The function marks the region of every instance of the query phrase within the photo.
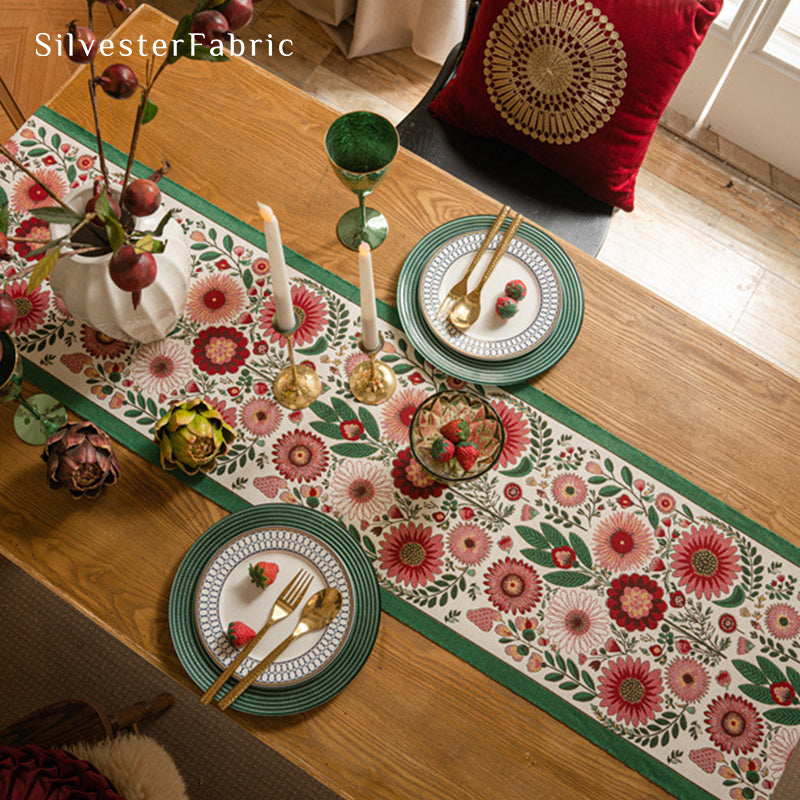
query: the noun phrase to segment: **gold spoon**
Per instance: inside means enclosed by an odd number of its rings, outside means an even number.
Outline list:
[[[456,301],[449,314],[449,322],[459,331],[465,331],[479,318],[481,309],[481,293],[483,288],[510,244],[522,220],[522,216],[518,213],[511,222],[480,280],[474,289]]]
[[[218,703],[219,708],[225,709],[257,679],[266,669],[296,638],[310,632],[324,628],[337,616],[342,604],[342,595],[338,589],[328,587],[317,592],[308,601],[304,607],[298,622],[293,632],[276,647],[245,677],[226,695]]]

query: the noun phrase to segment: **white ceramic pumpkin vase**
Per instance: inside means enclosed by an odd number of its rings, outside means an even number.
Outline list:
[[[125,341],[147,343],[163,339],[175,325],[186,304],[192,267],[190,255],[181,226],[172,217],[168,222],[160,239],[166,243],[164,251],[155,255],[157,266],[157,277],[151,285],[142,290],[141,301],[137,308],[133,308],[131,294],[120,289],[111,280],[108,267],[110,254],[91,256],[76,254],[65,254],[59,259],[49,277],[51,290],[61,299],[72,316],[111,337]],[[87,186],[74,191],[64,199],[68,206],[82,211],[92,194],[92,186]],[[158,212],[149,218],[135,218],[137,230],[155,229],[162,215]],[[55,238],[69,233],[69,226],[62,224],[51,224],[51,236]]]

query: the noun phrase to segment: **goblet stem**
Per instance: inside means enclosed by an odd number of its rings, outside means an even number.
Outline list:
[[[360,224],[362,240],[367,227],[367,212],[365,199],[366,195],[364,192],[358,193],[360,214]]]

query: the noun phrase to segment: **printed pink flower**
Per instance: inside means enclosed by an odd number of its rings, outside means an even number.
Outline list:
[[[769,744],[766,763],[773,783],[778,783],[785,770],[790,757],[800,742],[800,729],[784,727],[779,729]]]
[[[655,540],[650,530],[641,518],[631,512],[615,511],[598,523],[594,531],[592,541],[593,552],[598,565],[616,572],[640,568],[649,562],[655,550]]]
[[[777,639],[785,640],[794,638],[800,631],[800,616],[796,610],[791,606],[785,603],[776,603],[768,608],[765,615],[765,622],[771,634]]]
[[[552,483],[551,490],[555,502],[564,507],[571,507],[579,505],[585,501],[587,493],[587,486],[584,480],[574,473],[563,473],[555,478]]]
[[[715,745],[724,752],[737,754],[750,752],[758,745],[763,737],[763,723],[755,707],[748,701],[725,692],[725,696],[716,698],[705,711],[706,729]]]
[[[544,612],[544,623],[547,635],[557,651],[569,656],[576,657],[582,654],[588,655],[593,649],[600,648],[608,637],[609,625],[607,614],[600,598],[589,592],[576,589],[560,589],[553,595]]]
[[[349,376],[358,364],[369,360],[369,357],[364,353],[359,350],[356,350],[346,357],[344,365],[345,373]]]
[[[710,526],[706,525],[699,527],[693,526],[684,534],[673,554],[671,566],[674,575],[689,593],[694,592],[698,598],[703,596],[707,599],[727,595],[741,570],[738,551],[733,541]]]
[[[424,586],[441,571],[444,548],[441,535],[432,535],[431,527],[426,528],[421,525],[408,524],[404,523],[392,528],[381,543],[379,555],[381,568],[386,570],[387,577],[396,579],[398,583],[404,583],[413,587]]]
[[[349,460],[333,472],[330,483],[330,496],[332,505],[341,513],[343,520],[349,523],[357,523],[371,520],[385,511],[393,498],[392,482],[384,467],[376,462],[361,460]]]
[[[254,436],[261,437],[268,436],[277,430],[280,424],[283,414],[279,406],[273,400],[266,396],[257,396],[243,405],[240,411],[240,419],[245,429]]]
[[[357,441],[364,432],[364,426],[358,419],[353,419],[349,420],[343,421],[340,424],[340,432],[342,437],[350,441]]]
[[[50,230],[48,225],[44,222],[34,217],[29,217],[22,222],[16,229],[14,233],[15,238],[20,239],[24,239],[27,241],[18,241],[14,243],[14,250],[22,257],[28,259],[31,252],[41,248],[41,243],[49,241],[50,237]],[[32,257],[38,260],[42,258],[45,253],[41,253],[40,255]]]
[[[501,400],[492,403],[493,407],[497,411],[505,430],[506,438],[498,463],[498,468],[505,468],[514,464],[527,449],[530,443],[529,427],[525,414]]]
[[[244,286],[240,281],[228,274],[214,273],[191,283],[186,307],[186,314],[193,320],[204,326],[229,322],[235,319],[244,308],[246,297]]]
[[[296,430],[283,435],[273,446],[273,460],[279,472],[288,480],[304,481],[311,482],[318,479],[328,467],[328,452],[322,440],[315,435],[302,431]]]
[[[663,514],[668,514],[675,510],[676,504],[675,498],[671,495],[667,493],[661,493],[656,496],[654,503],[657,509]]]
[[[115,339],[83,323],[80,333],[81,343],[84,349],[91,355],[99,359],[114,359],[119,357],[127,351],[130,347],[129,343]]]
[[[383,430],[386,436],[395,443],[402,446],[409,444],[409,429],[414,413],[419,405],[427,398],[428,394],[425,390],[410,387],[395,393],[386,403],[382,413]]]
[[[621,722],[633,726],[642,725],[653,719],[662,706],[661,694],[663,687],[660,670],[655,669],[651,670],[648,662],[628,656],[610,663],[604,668],[599,679],[601,700],[600,706],[608,709],[608,713]]]
[[[253,261],[251,265],[251,269],[253,273],[259,276],[263,276],[267,274],[269,270],[269,261],[265,258],[258,258]]]
[[[19,149],[17,143],[12,139],[8,139],[4,144],[5,148],[10,152],[12,156],[17,157]],[[4,163],[10,160],[3,154],[0,154],[0,163]],[[28,138],[25,135],[26,131],[22,130],[20,134],[24,138]]]
[[[663,589],[653,580],[646,576],[631,574],[614,579],[607,593],[607,605],[611,617],[619,625],[629,631],[653,630],[663,617],[667,607],[663,597]]]
[[[165,339],[140,347],[137,351],[130,368],[130,377],[141,389],[146,394],[161,394],[168,395],[186,384],[192,376],[192,360],[190,354],[182,343],[172,339]]]
[[[28,295],[26,291],[27,281],[16,281],[5,286],[4,291],[14,302],[18,316],[16,321],[8,331],[12,334],[26,334],[34,330],[45,321],[49,303],[49,293],[45,293],[40,286]]]
[[[192,351],[194,362],[201,370],[211,375],[237,372],[250,354],[248,347],[248,342],[244,335],[234,327],[208,327],[201,331],[194,341]]]
[[[491,548],[491,541],[484,530],[474,525],[468,524],[458,524],[451,530],[448,539],[448,547],[454,558],[463,564],[472,565],[480,564],[488,555]]]
[[[76,166],[79,170],[83,171],[87,171],[93,168],[96,156],[85,154],[78,157],[76,161]]]
[[[392,461],[392,476],[394,485],[403,494],[414,499],[424,499],[431,496],[438,497],[442,494],[445,486],[431,477],[411,455],[410,447],[398,453],[397,458]]]
[[[507,558],[492,565],[486,573],[484,581],[487,595],[493,604],[502,611],[508,613],[525,613],[535,606],[541,599],[543,585],[536,570],[520,560]]]
[[[670,690],[682,701],[686,703],[693,703],[701,699],[707,692],[710,682],[710,676],[701,663],[692,658],[678,657],[671,662],[667,669],[667,684]]]
[[[54,170],[46,169],[32,170],[36,179],[26,174],[19,179],[11,191],[10,203],[13,210],[19,213],[26,213],[40,207],[57,205],[57,201],[50,196],[40,184],[44,185],[54,194],[60,198],[67,192],[68,186],[62,175]]]
[[[327,315],[327,307],[323,298],[303,285],[295,283],[291,288],[291,297],[295,313],[299,322],[298,328],[292,335],[292,343],[297,347],[313,343],[318,338],[324,327]],[[270,296],[265,302],[260,315],[259,324],[266,332],[272,342],[279,342],[284,339],[272,326],[272,321],[275,311],[274,297]]]

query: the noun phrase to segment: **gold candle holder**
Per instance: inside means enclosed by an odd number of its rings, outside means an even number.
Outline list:
[[[384,341],[383,335],[379,333],[379,344],[375,350],[367,350],[360,338],[359,347],[370,359],[359,363],[352,371],[349,380],[350,389],[354,397],[360,402],[371,405],[376,405],[384,402],[390,398],[395,391],[397,382],[395,373],[388,365],[376,359],[377,354],[383,349]]]
[[[272,326],[285,340],[288,350],[290,364],[279,372],[273,383],[273,392],[276,399],[281,406],[294,410],[304,409],[310,405],[320,396],[322,389],[319,377],[314,369],[306,365],[295,363],[292,335],[299,326],[299,321],[295,313],[295,325],[289,329],[282,329],[277,325],[277,313],[272,320]]]

